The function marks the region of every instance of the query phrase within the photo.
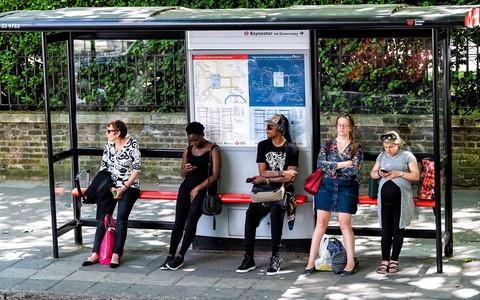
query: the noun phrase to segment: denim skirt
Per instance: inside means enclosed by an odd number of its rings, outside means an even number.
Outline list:
[[[315,196],[315,206],[316,210],[322,210],[331,212],[355,214],[357,210],[359,191],[359,183],[353,180],[346,180],[324,177],[319,190]]]

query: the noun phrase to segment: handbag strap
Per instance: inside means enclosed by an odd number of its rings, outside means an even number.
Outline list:
[[[107,230],[110,227],[114,229],[115,229],[116,226],[113,218],[111,214],[106,214],[104,220],[104,225]]]
[[[209,155],[209,160],[207,170],[207,195],[209,195],[209,184],[210,170],[212,163],[212,153],[214,148],[219,146],[215,144],[211,147]],[[217,182],[217,191],[218,193],[219,181],[221,179],[218,179]]]

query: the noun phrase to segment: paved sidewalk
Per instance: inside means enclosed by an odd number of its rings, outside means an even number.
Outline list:
[[[444,273],[436,273],[434,241],[425,239],[406,239],[400,261],[401,272],[395,274],[379,275],[375,271],[380,259],[379,237],[356,237],[356,254],[361,262],[358,274],[343,278],[328,272],[317,273],[308,277],[301,276],[307,259],[307,253],[282,253],[283,262],[281,272],[275,276],[266,276],[265,271],[268,266],[269,254],[262,252],[256,254],[257,269],[245,274],[236,274],[235,270],[243,258],[242,253],[237,251],[204,251],[192,250],[187,253],[184,267],[176,271],[163,271],[158,268],[165,259],[169,238],[169,231],[130,229],[121,266],[115,270],[99,264],[88,267],[81,267],[81,263],[86,259],[91,251],[93,228],[84,228],[84,246],[74,246],[72,232],[59,238],[60,259],[53,259],[52,254],[50,207],[46,182],[0,181],[0,299],[480,299],[480,191],[454,191],[454,256],[444,260]],[[58,199],[57,209],[60,219],[67,219],[71,213],[68,199]],[[431,211],[420,211],[416,219],[415,226],[432,226]],[[151,203],[138,203],[137,213],[151,209]],[[171,216],[173,205],[163,207],[161,213]],[[362,209],[357,218],[367,214],[364,210],[373,210],[367,207]]]

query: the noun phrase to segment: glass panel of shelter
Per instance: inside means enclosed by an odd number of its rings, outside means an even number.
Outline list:
[[[367,159],[362,170],[361,194],[367,194],[369,173],[376,157],[383,148],[379,138],[381,134],[395,129],[406,142],[404,148],[422,156],[434,154],[433,89],[433,64],[432,41],[431,37],[379,37],[331,38],[319,38],[317,43],[319,53],[318,74],[320,90],[320,112],[321,140],[335,136],[334,121],[340,112],[351,113],[357,125],[356,138],[363,146]],[[379,227],[375,209],[370,206],[361,206],[359,213],[363,218],[353,218],[353,225]],[[422,215],[432,214],[431,208],[417,208],[415,219],[411,227],[419,226],[423,219]],[[432,221],[428,228],[434,229],[436,225]],[[415,189],[419,186],[414,184]]]

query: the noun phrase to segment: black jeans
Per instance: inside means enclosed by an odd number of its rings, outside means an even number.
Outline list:
[[[284,217],[286,207],[282,205],[282,201],[276,201],[278,202],[260,203],[250,203],[246,213],[245,228],[245,254],[254,257],[254,250],[256,235],[256,229],[267,214],[270,213],[271,225],[271,238],[272,256],[278,256],[281,245],[283,227]]]
[[[104,218],[106,214],[113,214],[118,201],[117,217],[115,221],[116,225],[115,239],[113,252],[122,256],[127,234],[128,219],[134,205],[140,194],[140,190],[135,188],[128,188],[123,194],[121,199],[114,199],[111,193],[107,193],[104,198],[100,199],[97,204],[96,218],[98,222],[96,230],[92,252],[99,253],[101,244],[106,231],[104,224]]]

